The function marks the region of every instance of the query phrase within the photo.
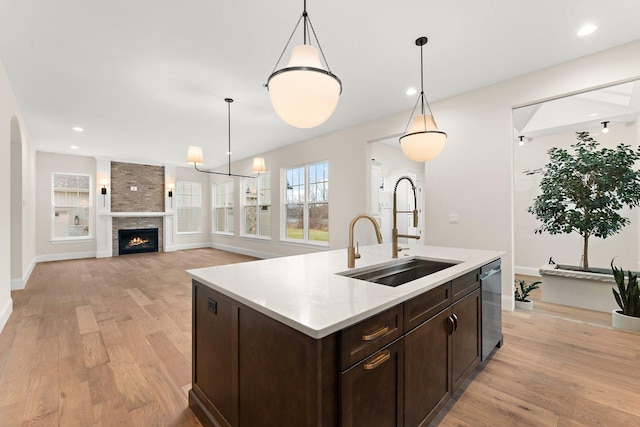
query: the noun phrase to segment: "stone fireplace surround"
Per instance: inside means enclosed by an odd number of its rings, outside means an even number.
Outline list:
[[[102,160],[98,160],[97,180],[98,184],[104,176],[108,183],[107,197],[101,202],[97,200],[98,212],[97,230],[98,244],[97,258],[118,256],[118,229],[158,228],[158,251],[173,251],[173,223],[174,219],[172,206],[165,190],[166,184],[174,181],[175,168],[169,167],[168,174],[165,166],[155,166]],[[98,198],[105,197],[98,190]]]

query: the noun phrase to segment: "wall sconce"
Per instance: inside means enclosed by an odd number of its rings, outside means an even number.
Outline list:
[[[173,208],[173,185],[171,182],[168,186],[169,188],[168,192],[168,196],[171,200],[171,208]]]
[[[607,126],[609,122],[610,121],[604,121],[600,123],[603,125],[602,133],[604,134],[609,132],[609,128]]]
[[[100,182],[102,186],[101,193],[103,196],[103,206],[107,207],[106,206],[106,200],[107,190],[106,186],[108,181],[106,180],[108,179],[102,178]]]

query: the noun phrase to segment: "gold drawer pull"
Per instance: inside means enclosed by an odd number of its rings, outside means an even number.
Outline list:
[[[372,333],[367,335],[363,335],[362,338],[363,341],[370,341],[375,339],[387,333],[390,327],[386,326]]]
[[[367,363],[364,364],[364,369],[367,370],[372,370],[376,368],[385,362],[390,359],[390,352],[389,350],[385,350],[385,351],[376,356],[371,362]]]

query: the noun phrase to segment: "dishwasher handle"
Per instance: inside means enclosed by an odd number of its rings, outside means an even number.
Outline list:
[[[480,276],[480,280],[483,280],[487,278],[496,274],[499,274],[501,271],[501,265],[500,260],[498,260],[493,262],[482,267]],[[488,268],[490,268],[488,271],[484,270]]]

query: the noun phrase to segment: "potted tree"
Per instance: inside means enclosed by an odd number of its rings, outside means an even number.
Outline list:
[[[626,284],[624,271],[614,266],[612,260],[611,267],[617,288],[612,289],[615,298],[620,310],[612,310],[612,324],[614,328],[618,328],[640,332],[640,290],[637,279],[637,275],[629,271],[627,275],[628,279]]]
[[[515,307],[530,311],[532,311],[534,307],[533,301],[529,300],[528,297],[530,292],[536,289],[538,289],[541,282],[537,281],[528,284],[525,280],[514,281],[514,291]]]
[[[614,282],[609,269],[593,269],[589,263],[589,239],[594,236],[604,239],[617,233],[631,221],[619,213],[624,206],[631,208],[640,206],[640,171],[636,170],[635,163],[640,159],[640,155],[629,146],[621,143],[615,149],[599,147],[599,143],[590,136],[589,132],[576,132],[577,142],[571,146],[573,150],[555,147],[548,150],[549,162],[543,168],[524,172],[528,174],[543,174],[540,185],[541,191],[527,211],[535,216],[541,223],[533,232],[538,233],[561,234],[578,233],[582,238],[582,266],[554,265],[543,266],[540,271],[544,278],[543,300],[608,312],[614,307],[608,288]],[[600,281],[589,288],[582,285],[566,285],[564,278]],[[578,271],[595,273],[582,274]]]

